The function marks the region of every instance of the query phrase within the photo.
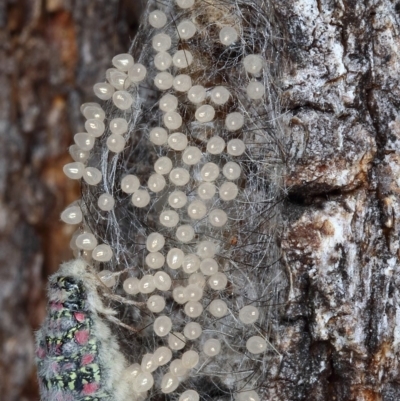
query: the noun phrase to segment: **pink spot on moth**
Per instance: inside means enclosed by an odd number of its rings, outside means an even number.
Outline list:
[[[94,359],[94,355],[90,354],[87,354],[82,357],[82,359],[81,364],[84,365],[90,364]]]
[[[84,384],[82,392],[85,395],[89,395],[95,393],[99,388],[99,387],[98,383],[86,383],[88,384]]]
[[[84,331],[79,331],[75,333],[75,338],[78,343],[82,345],[86,343],[88,341],[89,335],[89,331],[87,330],[82,330]]]
[[[36,350],[36,354],[38,358],[43,359],[45,357],[46,353],[45,349],[41,347],[40,347]]]
[[[74,315],[75,319],[79,322],[83,322],[85,320],[85,316],[84,313],[79,312],[75,312]]]
[[[60,302],[51,302],[50,304],[50,308],[54,310],[59,311],[63,309],[63,304]]]
[[[60,369],[60,367],[58,363],[56,362],[54,362],[50,364],[51,372],[54,373],[58,373]]]

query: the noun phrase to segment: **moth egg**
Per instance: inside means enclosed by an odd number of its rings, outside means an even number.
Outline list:
[[[124,53],[123,54],[119,54],[113,57],[112,62],[112,63],[118,70],[122,71],[126,71],[132,66],[134,62],[133,58],[130,54]]]
[[[199,286],[194,284],[190,284],[185,288],[186,294],[186,299],[187,297],[188,301],[192,301],[196,302],[201,300],[203,296],[203,289]]]
[[[182,356],[182,363],[185,368],[190,369],[195,368],[199,361],[199,355],[196,351],[192,350],[188,350],[190,351],[186,351]]]
[[[185,243],[189,242],[194,239],[195,234],[194,229],[189,225],[183,225],[179,227],[178,228],[176,232],[176,237],[180,242]]]
[[[173,86],[176,91],[181,92],[187,92],[192,86],[192,82],[191,77],[185,74],[181,74],[181,75],[176,76],[173,81]]]
[[[164,175],[169,173],[171,171],[172,167],[172,162],[170,158],[166,157],[160,157],[155,163],[154,165],[154,169],[156,173]]]
[[[153,354],[148,353],[148,354],[143,355],[142,359],[141,366],[143,372],[148,372],[150,373],[156,370],[158,366],[157,365],[155,360]]]
[[[169,35],[162,33],[155,35],[152,40],[152,45],[153,49],[159,52],[163,51],[167,51],[171,46],[171,38]]]
[[[189,181],[190,180],[190,176],[188,171],[182,168],[175,168],[170,172],[169,177],[170,181],[175,185],[178,186],[182,186],[186,185]]]
[[[263,60],[261,56],[257,55],[249,55],[244,58],[243,63],[246,72],[253,74],[257,74],[262,70],[263,64]]]
[[[82,112],[85,118],[88,119],[99,119],[103,121],[105,118],[105,113],[100,106],[96,103],[86,103],[82,105]]]
[[[121,135],[127,132],[128,128],[128,124],[126,120],[123,118],[116,118],[112,120],[111,121],[109,125],[109,126],[112,133],[115,134]]]
[[[260,399],[258,395],[255,391],[251,390],[249,391],[243,391],[239,393],[236,399],[238,401],[260,401]]]
[[[180,38],[186,40],[190,39],[195,35],[196,31],[196,27],[191,21],[187,20],[183,20],[183,21],[179,23],[177,28],[178,32]]]
[[[235,180],[239,178],[241,174],[241,168],[238,163],[233,162],[229,162],[225,164],[223,168],[223,175],[229,180]]]
[[[182,269],[185,273],[190,274],[195,272],[199,269],[200,265],[200,259],[194,254],[188,254],[184,256],[182,264]]]
[[[202,314],[203,310],[203,306],[198,302],[192,301],[190,301],[186,303],[184,309],[185,313],[188,317],[195,318],[199,317]]]
[[[124,372],[128,375],[129,379],[133,379],[137,377],[142,371],[141,367],[138,363],[134,363],[126,368]]]
[[[209,287],[215,290],[220,290],[224,289],[227,285],[227,278],[225,274],[220,272],[217,273],[212,275],[208,281]]]
[[[211,137],[207,144],[207,150],[210,154],[217,155],[215,154],[220,154],[224,151],[225,147],[225,140],[218,136]]]
[[[138,374],[138,376],[134,379],[133,383],[133,387],[136,392],[141,393],[149,390],[153,387],[154,381],[153,376],[148,372],[142,372]]]
[[[191,219],[196,220],[202,219],[206,214],[207,213],[207,209],[206,205],[201,201],[198,200],[191,202],[188,207],[188,214]]]
[[[237,112],[233,112],[233,113],[228,114],[225,120],[225,125],[228,131],[236,131],[243,127],[244,123],[244,118],[242,114]]]
[[[183,304],[187,302],[188,301],[186,291],[184,287],[180,286],[177,287],[173,289],[172,295],[175,302],[179,304]]]
[[[154,79],[154,83],[157,88],[161,90],[166,90],[171,88],[172,87],[174,78],[173,77],[170,73],[166,72],[161,72],[156,75]]]
[[[168,138],[168,134],[166,130],[164,128],[160,127],[154,127],[150,132],[150,140],[153,144],[158,145],[162,145],[166,143]]]
[[[184,255],[183,251],[177,248],[173,248],[168,252],[167,257],[167,263],[170,268],[175,270],[181,267],[183,262],[184,256]]]
[[[185,68],[192,64],[193,60],[193,57],[190,51],[186,50],[178,50],[174,55],[172,59],[173,61],[174,66],[178,68]]]
[[[140,279],[139,284],[139,289],[142,294],[148,294],[154,291],[156,287],[154,277],[151,275],[145,275]]]
[[[188,390],[181,394],[179,401],[199,401],[200,398],[198,393],[196,391],[192,390]]]
[[[83,163],[79,162],[74,162],[72,163],[67,163],[67,164],[63,166],[63,171],[66,176],[71,179],[81,179],[84,175],[86,171],[85,165]]]
[[[169,228],[175,227],[179,222],[179,214],[172,210],[166,210],[160,214],[159,220],[162,225]]]
[[[231,27],[225,27],[220,30],[219,36],[220,40],[223,45],[228,46],[232,44],[237,41],[238,37],[238,34],[235,28]]]
[[[190,340],[194,340],[200,337],[202,333],[202,328],[200,324],[196,322],[191,322],[187,324],[186,325],[184,329],[184,334],[186,338]]]
[[[170,331],[172,327],[172,322],[170,318],[166,316],[161,316],[157,318],[156,318],[153,324],[153,329],[156,335],[160,337],[163,337],[167,335]]]
[[[190,285],[196,285],[197,287],[204,288],[205,284],[205,278],[203,274],[199,272],[197,273],[192,274],[189,276],[188,283]]]
[[[131,201],[132,199],[132,204],[137,207],[141,208],[145,207],[149,204],[150,200],[150,196],[147,190],[136,190],[132,195]]]
[[[142,82],[145,78],[147,74],[147,70],[145,66],[139,63],[138,63],[136,64],[135,64],[129,69],[128,74],[129,79],[133,82],[136,83]]]
[[[174,391],[178,387],[180,382],[178,377],[170,373],[166,373],[163,377],[161,381],[161,389],[162,393],[168,394]]]
[[[176,0],[177,5],[181,8],[184,9],[186,9],[192,7],[194,4],[194,0]]]
[[[102,262],[107,262],[111,260],[113,255],[113,254],[112,250],[110,246],[106,244],[102,244],[97,246],[96,246],[92,252],[92,258],[97,261]]]
[[[90,155],[90,152],[82,149],[76,144],[74,144],[69,147],[69,153],[74,161],[83,163],[87,161]]]
[[[267,349],[267,344],[265,340],[262,337],[258,336],[253,336],[248,339],[246,343],[246,347],[249,352],[253,354],[259,354],[265,352]]]
[[[164,27],[167,21],[167,17],[166,17],[165,13],[160,10],[155,10],[149,14],[149,19],[148,17],[149,23],[150,25],[155,28],[160,28]]]
[[[218,166],[214,163],[210,162],[205,164],[202,168],[200,172],[201,177],[204,181],[209,182],[215,181],[218,177],[220,171]]]
[[[101,271],[97,274],[99,278],[103,283],[105,286],[110,288],[114,286],[116,283],[115,276],[113,276],[112,272],[111,272],[107,270],[102,270],[104,271]]]
[[[155,193],[157,193],[161,191],[165,188],[166,184],[165,178],[160,174],[156,173],[150,176],[148,180],[148,186],[149,190]]]
[[[202,123],[204,123],[209,122],[213,120],[215,116],[215,110],[212,106],[208,105],[204,105],[202,106],[201,106],[196,110],[195,115],[196,120]]]
[[[244,324],[250,324],[254,323],[258,320],[259,316],[259,312],[258,308],[251,305],[250,305],[243,307],[239,312],[239,320]]]
[[[227,222],[228,218],[226,213],[223,210],[219,209],[215,209],[211,211],[209,215],[209,221],[213,227],[220,227],[224,226]]]
[[[182,124],[182,117],[176,112],[167,112],[166,114],[165,112],[163,119],[165,126],[169,129],[173,130],[179,128]]]
[[[219,340],[215,339],[210,339],[206,341],[203,346],[203,351],[207,356],[211,357],[215,356],[219,354],[221,350],[221,344]]]
[[[98,206],[101,210],[106,211],[110,211],[114,208],[115,202],[114,198],[109,194],[103,194],[99,197],[98,202]],[[100,259],[95,259],[98,260]]]
[[[242,155],[245,151],[245,145],[243,141],[239,139],[233,139],[229,141],[227,145],[227,153],[233,156],[238,156]]]
[[[212,258],[215,256],[216,252],[216,247],[214,243],[210,241],[203,241],[198,244],[197,249],[197,254],[203,259],[208,258]]]
[[[200,264],[200,269],[204,275],[209,276],[210,276],[218,272],[218,263],[212,258],[206,258],[202,260]]]
[[[260,82],[256,81],[251,81],[248,85],[246,89],[246,92],[249,98],[254,100],[258,100],[262,98],[265,94],[265,89],[264,85]]]
[[[175,111],[178,105],[178,100],[176,96],[170,94],[166,94],[161,98],[159,102],[159,106],[162,111],[167,112]]]
[[[97,185],[102,179],[102,175],[100,171],[96,168],[92,167],[88,167],[84,169],[83,176],[84,181],[89,185]]]
[[[226,103],[229,99],[230,95],[230,93],[225,87],[221,86],[217,86],[212,90],[210,94],[212,102],[218,105],[222,105]]]
[[[154,64],[156,68],[160,71],[164,71],[169,68],[172,64],[172,57],[169,53],[165,52],[158,52],[154,58]]]
[[[82,212],[79,206],[71,206],[64,210],[61,215],[61,220],[66,223],[69,224],[79,224],[82,220]]]
[[[192,146],[188,146],[184,151],[182,155],[182,160],[185,164],[189,165],[193,165],[198,164],[202,157],[202,153],[199,148]]]
[[[131,295],[135,295],[140,293],[139,286],[139,279],[138,279],[134,277],[131,277],[124,280],[123,287],[124,291],[128,294]]]
[[[94,119],[88,119],[85,123],[85,128],[88,133],[94,137],[99,137],[104,133],[105,129],[105,125],[102,120]]]
[[[188,92],[188,100],[195,104],[201,103],[205,99],[206,95],[206,92],[204,87],[200,85],[195,85],[190,88]]]
[[[220,300],[213,300],[210,304],[208,308],[208,309],[211,314],[212,315],[217,318],[220,318],[226,315],[228,311],[228,309],[227,305],[224,301]]]
[[[160,250],[164,247],[165,243],[165,239],[163,235],[155,232],[156,233],[151,233],[147,238],[146,243],[146,247],[149,252],[156,252]]]
[[[138,178],[134,175],[126,175],[121,181],[121,189],[124,193],[131,194],[138,190],[140,186],[140,182]]]
[[[158,348],[154,352],[153,356],[158,366],[162,366],[168,363],[172,358],[172,352],[168,347],[162,346]]]
[[[74,135],[74,141],[77,146],[81,149],[86,151],[90,151],[93,147],[95,142],[95,137],[87,133],[78,133]]]
[[[197,190],[197,192],[200,198],[204,200],[207,200],[212,199],[216,192],[216,188],[214,184],[212,183],[207,182],[200,184],[200,185]]]
[[[162,267],[164,265],[165,261],[165,257],[159,252],[152,252],[148,254],[145,259],[147,266],[151,268],[152,269],[158,269]]]
[[[112,134],[107,138],[106,145],[107,143],[107,148],[112,152],[116,153],[120,153],[125,147],[126,142],[123,136],[116,134]]]
[[[100,99],[103,100],[109,100],[113,95],[115,90],[113,86],[111,84],[107,83],[96,83],[93,87],[94,94]]]
[[[181,133],[172,133],[168,138],[168,144],[170,148],[177,151],[181,151],[185,149],[187,147],[188,141],[187,136]]]
[[[221,186],[219,190],[219,195],[221,200],[225,201],[229,201],[234,199],[237,197],[238,193],[238,188],[234,183],[230,182],[226,182],[221,185]]]
[[[181,359],[176,359],[172,361],[170,365],[170,372],[176,376],[179,377],[186,375],[188,369],[183,366],[182,361]]]
[[[133,102],[133,99],[131,95],[126,91],[115,91],[112,97],[114,105],[118,108],[122,110],[126,110],[130,108]]]
[[[169,347],[173,350],[180,350],[184,348],[186,344],[185,343],[185,338],[183,334],[176,332],[171,332],[173,333],[169,333],[168,342]]]
[[[167,291],[171,288],[172,282],[171,278],[167,273],[163,272],[157,272],[154,276],[154,283],[157,289],[161,291]]]
[[[113,85],[115,89],[119,90],[123,90],[125,88],[125,84],[128,78],[127,76],[128,75],[123,72],[119,71],[115,69],[111,69],[106,71],[109,73],[105,75],[108,75],[109,82]]]
[[[181,191],[174,191],[169,195],[168,200],[169,205],[174,208],[181,208],[186,205],[187,201],[187,197],[185,193]]]

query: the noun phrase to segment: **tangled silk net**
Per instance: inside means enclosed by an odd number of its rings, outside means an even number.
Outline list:
[[[50,280],[48,317],[38,336],[38,365],[43,400],[227,400],[262,401],[268,372],[280,357],[273,344],[278,334],[273,327],[285,294],[286,282],[281,267],[277,235],[280,226],[281,182],[284,154],[283,136],[279,124],[279,78],[280,42],[271,5],[267,1],[167,0],[163,2],[149,1],[140,30],[128,53],[114,56],[104,82],[93,85],[100,103],[87,103],[81,106],[87,132],[76,134],[70,152],[75,162],[66,165],[64,171],[72,179],[82,179],[82,199],[69,206],[61,215],[64,222],[79,225],[71,243],[77,259],[65,265]]]

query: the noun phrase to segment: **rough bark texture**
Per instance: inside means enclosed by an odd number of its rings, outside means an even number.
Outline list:
[[[68,244],[72,229],[59,222],[59,215],[63,208],[79,196],[79,186],[64,177],[62,166],[71,159],[67,152],[74,133],[84,129],[78,107],[83,102],[93,100],[92,87],[94,81],[102,79],[113,55],[127,49],[136,29],[140,5],[137,1],[111,0],[0,0],[0,7],[0,273],[0,397],[3,401],[38,400],[36,377],[33,360],[33,330],[38,328],[45,311],[45,288],[48,274],[57,270],[59,263],[72,258]]]
[[[281,349],[284,355],[280,371],[277,375],[277,399],[284,400],[392,401],[400,399],[399,343],[400,339],[398,214],[399,208],[399,77],[399,21],[400,3],[384,0],[373,1],[285,0],[277,3],[276,9],[282,19],[288,42],[289,67],[284,78],[284,103],[288,113],[286,120],[287,133],[291,145],[286,180],[289,193],[288,222],[282,241],[282,247],[291,283],[290,300],[281,337]]]
[[[282,239],[282,249],[290,281],[289,304],[281,322],[280,339],[277,346],[283,356],[280,366],[270,371],[269,379],[270,399],[284,401],[394,401],[400,399],[399,345],[400,341],[399,272],[399,210],[400,138],[399,41],[400,3],[387,0],[278,0],[275,7],[287,42],[288,61],[282,83],[284,90],[282,102],[287,113],[284,117],[289,150],[285,180],[289,194],[285,211],[287,222]],[[4,401],[37,399],[32,358],[33,350],[32,327],[37,327],[44,313],[43,288],[46,275],[56,269],[61,260],[69,259],[67,228],[57,222],[62,206],[75,199],[78,189],[63,178],[62,166],[68,158],[65,152],[73,134],[83,128],[78,105],[91,98],[91,85],[102,77],[113,55],[127,50],[135,27],[137,1],[79,0],[74,1],[60,0],[3,0],[0,4],[0,83],[0,256],[1,260],[0,333],[0,393]]]

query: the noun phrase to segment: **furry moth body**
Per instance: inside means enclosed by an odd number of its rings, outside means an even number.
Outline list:
[[[105,320],[106,316],[113,316],[116,312],[104,306],[98,291],[101,284],[84,261],[80,260],[75,260],[61,266],[60,270],[50,278],[49,283],[48,295],[49,300],[47,317],[42,327],[37,333],[37,360],[41,397],[43,401],[126,401],[126,389],[121,379],[126,363],[115,338]]]

